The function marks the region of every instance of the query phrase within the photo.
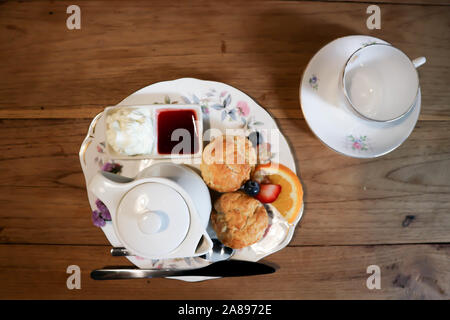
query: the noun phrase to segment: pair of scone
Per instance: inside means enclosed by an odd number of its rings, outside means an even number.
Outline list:
[[[239,249],[254,244],[262,238],[268,225],[268,216],[265,208],[258,200],[238,190],[249,179],[257,159],[255,150],[252,144],[245,136],[219,136],[206,146],[203,152],[202,163],[200,167],[202,176],[205,182],[210,188],[219,192],[225,192],[215,201],[213,210],[211,214],[211,224],[219,239],[223,244],[232,248]]]

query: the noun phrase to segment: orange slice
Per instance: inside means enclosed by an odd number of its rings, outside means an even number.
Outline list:
[[[281,185],[281,192],[276,200],[271,203],[284,217],[289,223],[293,223],[296,219],[300,212],[303,201],[303,189],[300,181],[296,174],[287,167],[281,164],[275,163],[259,164],[255,169],[252,176],[253,180],[264,183],[264,182],[269,183],[268,180],[273,184],[277,184]]]

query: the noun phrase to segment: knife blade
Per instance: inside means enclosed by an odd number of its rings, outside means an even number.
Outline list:
[[[148,278],[155,278],[181,276],[195,276],[218,277],[232,277],[249,276],[263,274],[269,274],[275,272],[275,268],[262,263],[236,260],[229,260],[225,261],[220,261],[201,268],[185,270],[168,270],[146,269],[140,269],[132,267],[108,268],[98,269],[91,271],[91,278],[95,280],[108,280],[125,279]]]

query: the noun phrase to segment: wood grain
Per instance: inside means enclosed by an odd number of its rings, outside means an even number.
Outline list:
[[[39,0],[31,2],[0,1],[0,206],[0,299],[378,299],[450,299],[450,291],[450,113],[449,27],[450,7],[446,0],[378,0],[382,15],[382,30],[366,30],[367,1],[192,1],[188,3],[166,1],[76,1],[82,11],[82,30],[69,31],[66,27],[68,1]],[[88,277],[91,269],[116,264],[129,265],[128,260],[109,256],[110,245],[100,230],[92,226],[84,179],[78,159],[78,152],[92,118],[106,106],[116,104],[135,91],[153,82],[188,77],[225,82],[247,93],[272,114],[291,145],[305,192],[305,213],[289,246],[266,259],[281,268],[273,275],[188,283],[164,279],[108,282],[95,282]],[[302,73],[313,54],[332,39],[353,34],[364,34],[382,38],[403,50],[412,58],[425,55],[428,61],[420,70],[422,105],[420,120],[408,140],[395,151],[381,158],[366,160],[348,158],[331,151],[314,136],[303,119],[298,99],[298,88]],[[74,263],[82,268],[82,290],[68,290],[66,268]],[[381,267],[382,290],[368,290],[366,267],[373,264]]]
[[[396,45],[411,57],[426,56],[429,62],[420,69],[423,101],[422,119],[450,119],[448,104],[450,94],[447,88],[450,78],[448,62],[449,50],[449,6],[433,6],[380,4],[383,15],[382,29],[370,31],[366,28],[366,3],[296,2],[190,2],[189,6],[177,2],[157,1],[131,1],[123,2],[81,1],[82,30],[70,31],[65,27],[67,1],[41,1],[29,3],[11,1],[3,4],[0,11],[0,60],[2,64],[2,76],[0,80],[0,118],[75,118],[92,117],[106,106],[116,104],[136,90],[155,82],[183,77],[194,77],[225,82],[246,92],[279,118],[301,118],[298,99],[298,87],[302,72],[311,58],[318,49],[335,38],[355,34],[365,34],[380,37]]]
[[[329,245],[450,242],[448,227],[450,223],[450,135],[450,123],[446,121],[420,121],[409,139],[397,150],[382,158],[367,160],[353,159],[339,155],[324,146],[309,130],[304,120],[291,120],[283,119],[278,121],[282,131],[290,142],[295,154],[297,167],[305,189],[305,214],[301,223],[298,227],[291,245]],[[91,120],[57,119],[41,120],[1,120],[0,135],[12,138],[0,141],[0,164],[3,169],[0,178],[0,202],[3,208],[0,212],[0,242],[9,243],[104,244],[108,244],[102,233],[91,224],[84,179],[80,166],[77,153]],[[405,227],[404,220],[411,216],[409,223]]]
[[[368,1],[364,0],[320,0],[318,1],[339,2],[359,2],[364,3],[368,5],[371,4],[375,4],[379,5],[380,4],[401,5],[418,5],[422,6],[439,5],[450,5],[450,2],[447,0],[382,0],[370,1],[370,4]],[[302,0],[292,0],[295,1],[304,1]]]
[[[236,278],[219,279],[205,282],[189,283],[167,279],[104,281],[91,280],[89,276],[91,270],[108,265],[129,265],[125,258],[109,256],[109,247],[95,246],[78,246],[0,245],[0,299],[13,299],[26,297],[32,299],[209,299],[379,299],[387,298],[408,299],[450,299],[450,275],[448,264],[450,257],[450,247],[446,245],[359,246],[329,247],[305,247],[287,248],[271,256],[265,261],[280,267],[277,271],[270,275]],[[366,272],[368,265],[379,265],[381,272],[381,290],[368,290],[365,282],[369,276]],[[67,290],[66,281],[69,276],[66,272],[67,267],[74,264],[81,268],[81,290]]]

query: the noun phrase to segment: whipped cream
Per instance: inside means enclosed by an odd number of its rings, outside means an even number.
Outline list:
[[[148,108],[119,108],[118,109],[109,113],[106,119],[106,136],[107,142],[114,151],[120,154],[127,155],[151,154],[155,138],[154,133],[151,112]]]

